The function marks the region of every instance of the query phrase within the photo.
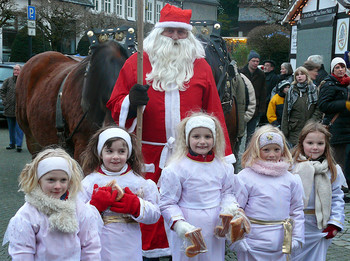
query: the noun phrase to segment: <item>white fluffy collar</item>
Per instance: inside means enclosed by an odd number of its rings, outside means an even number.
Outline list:
[[[250,168],[254,171],[260,174],[268,175],[269,176],[281,176],[287,171],[290,166],[290,164],[282,160],[278,162],[265,161],[259,159],[254,162],[254,163]]]
[[[32,205],[39,211],[44,214],[48,217],[51,230],[57,230],[66,233],[75,233],[78,229],[78,222],[76,216],[76,205],[75,200],[70,199],[62,200],[50,197],[45,194],[41,189],[42,188],[36,187],[32,192],[25,195],[25,201]]]

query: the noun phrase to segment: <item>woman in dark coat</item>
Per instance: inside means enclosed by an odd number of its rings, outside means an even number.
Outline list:
[[[335,153],[335,160],[342,168],[349,186],[350,184],[350,100],[350,77],[346,73],[346,62],[341,58],[337,57],[332,60],[331,65],[331,74],[325,78],[325,82],[320,88],[318,104],[320,111],[324,112],[325,114],[323,121],[324,124],[329,126],[329,130],[332,135],[330,142]]]

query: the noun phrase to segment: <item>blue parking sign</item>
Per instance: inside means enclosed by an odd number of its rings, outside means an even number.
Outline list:
[[[28,12],[27,10],[28,14],[28,20],[36,20],[35,13],[35,7],[33,6],[28,6]]]

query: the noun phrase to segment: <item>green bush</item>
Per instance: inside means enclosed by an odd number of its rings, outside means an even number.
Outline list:
[[[250,51],[245,43],[244,43],[237,42],[229,46],[229,51],[232,59],[236,61],[238,68],[239,68],[243,67],[246,63],[247,61],[247,57]]]
[[[248,38],[247,43],[249,50],[253,49],[259,53],[261,58],[261,62],[267,59],[271,59],[275,61],[277,67],[284,62],[289,61],[290,37],[290,32],[284,27],[279,25],[273,24],[275,25],[267,25],[259,26],[250,31],[247,37]]]

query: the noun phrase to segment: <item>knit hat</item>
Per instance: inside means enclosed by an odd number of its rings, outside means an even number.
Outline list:
[[[128,148],[128,158],[130,158],[132,151],[132,143],[131,138],[129,133],[128,133],[124,130],[120,128],[108,128],[99,134],[99,136],[97,148],[98,154],[101,155],[102,150],[106,141],[112,138],[120,138],[124,140],[127,144]]]
[[[166,4],[160,12],[160,17],[159,22],[156,23],[155,28],[164,28],[168,27],[175,28],[183,28],[190,31],[192,30],[192,25],[190,25],[190,21],[192,13],[192,10],[182,10],[182,9],[169,4]]]
[[[335,58],[331,61],[331,74],[333,71],[334,67],[338,64],[344,64],[345,68],[346,66],[346,62],[344,61],[345,60],[339,57],[337,57]]]
[[[248,63],[251,59],[255,58],[259,58],[260,60],[260,56],[256,51],[252,50],[251,50],[248,56]]]
[[[284,145],[282,136],[279,134],[275,132],[266,132],[262,134],[259,139],[259,149],[260,149],[265,146],[271,144],[276,144],[280,146],[282,150],[284,149]]]
[[[288,84],[290,87],[291,83],[287,80],[284,80],[280,82],[277,86],[277,91],[283,90]]]
[[[214,143],[215,145],[216,137],[216,130],[215,123],[210,117],[204,116],[197,116],[190,118],[187,122],[185,128],[186,141],[186,145],[190,144],[189,143],[189,135],[191,131],[195,128],[202,127],[207,128],[212,132],[213,136]]]

